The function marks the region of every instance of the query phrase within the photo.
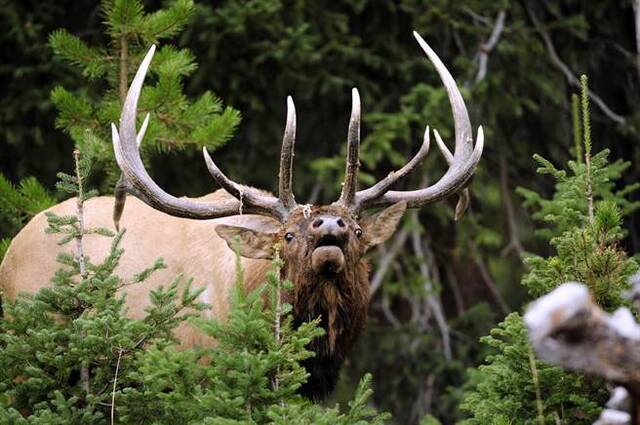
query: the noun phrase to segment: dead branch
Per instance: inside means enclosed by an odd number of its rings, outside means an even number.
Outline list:
[[[568,65],[562,61],[557,52],[549,34],[544,28],[533,11],[528,2],[525,2],[527,12],[536,30],[541,37],[544,43],[551,61],[564,75],[568,83],[576,88],[580,88],[580,82]],[[624,117],[612,111],[600,97],[594,93],[590,91],[589,96],[592,101],[598,106],[605,115],[615,122],[621,125],[624,125],[626,121]]]
[[[509,253],[514,252],[521,259],[525,251],[520,240],[516,217],[509,189],[508,178],[508,168],[504,148],[499,148],[499,155],[500,179],[500,185],[504,209],[506,216],[509,235],[509,242],[501,252],[501,256],[506,257]]]
[[[427,264],[427,259],[422,244],[422,240],[417,229],[412,231],[412,244],[415,255],[419,262],[420,272],[424,280],[426,296],[426,302],[433,313],[438,327],[442,337],[444,355],[447,360],[451,360],[452,358],[449,329],[440,299],[433,286],[431,279],[432,277]],[[417,212],[413,212],[413,219],[418,220]]]
[[[605,313],[593,302],[586,286],[575,282],[570,282],[562,285],[547,295],[537,300],[529,309],[525,317],[531,341],[537,353],[541,359],[569,369],[604,377],[610,381],[619,383],[640,394],[640,355],[633,355],[640,352],[640,327],[635,321],[630,311],[623,307],[611,315]]]
[[[635,23],[636,47],[636,65],[639,78],[640,78],[640,0],[633,0],[634,19]]]
[[[601,413],[598,419],[593,425],[627,425],[631,424],[631,415],[628,413],[631,407],[629,394],[627,390],[622,387],[616,387],[612,392],[609,401],[607,402],[606,407]]]
[[[389,268],[392,264],[400,250],[403,246],[408,236],[408,232],[406,228],[401,228],[396,234],[389,250],[383,253],[378,267],[374,275],[371,280],[370,291],[371,298],[380,287]]]
[[[562,285],[550,293],[534,302],[523,318],[529,330],[529,338],[540,359],[570,370],[597,376],[625,387],[636,401],[640,395],[640,327],[627,308],[621,308],[609,315],[594,303],[586,286],[580,283],[570,282]]]
[[[481,15],[474,11],[470,8],[465,6],[461,10],[470,16],[474,21],[479,22],[487,26],[491,26],[492,23],[490,18]]]
[[[457,278],[451,266],[448,263],[445,268],[447,279],[452,290],[457,311],[459,316],[465,312],[464,298],[460,289],[460,285],[458,283]]]
[[[485,285],[489,290],[492,296],[504,315],[510,314],[511,310],[500,293],[477,247],[473,241],[469,241],[469,246],[473,260],[480,274],[480,276]]]
[[[500,10],[495,20],[492,31],[487,41],[480,45],[478,56],[478,71],[475,78],[476,83],[481,81],[486,77],[487,71],[489,54],[494,48],[498,42],[504,28],[504,24],[506,16],[506,12],[504,10]]]
[[[381,309],[385,317],[394,328],[400,327],[400,322],[391,310],[390,305],[389,295],[385,292],[383,292],[381,305]]]

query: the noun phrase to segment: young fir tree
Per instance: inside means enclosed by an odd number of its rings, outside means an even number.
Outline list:
[[[113,273],[124,251],[119,246],[123,233],[115,235],[107,229],[85,227],[84,222],[84,209],[91,206],[90,199],[96,191],[87,191],[84,186],[91,160],[82,158],[75,152],[76,175],[59,174],[59,189],[76,195],[78,209],[74,215],[60,216],[49,214],[47,233],[60,235],[59,245],[71,246],[71,251],[62,253],[57,257],[62,267],[52,276],[51,286],[31,295],[22,295],[14,302],[4,304],[4,317],[0,322],[0,424],[34,424],[107,423],[110,416],[114,391],[138,384],[132,372],[136,367],[137,354],[152,346],[165,346],[173,342],[172,328],[205,306],[197,302],[199,292],[190,290],[190,283],[180,285],[180,297],[178,293],[179,279],[150,294],[151,304],[146,310],[146,317],[140,320],[126,319],[124,299],[119,290],[125,286],[141,284],[151,273],[164,266],[160,260],[138,274],[130,281],[125,281]],[[85,246],[102,237],[112,238],[111,248],[106,257],[95,262],[84,254]]]
[[[552,175],[557,180],[552,198],[545,199],[538,193],[523,189],[518,190],[525,198],[525,205],[537,209],[534,218],[547,224],[538,234],[548,239],[556,254],[547,258],[531,255],[524,260],[530,269],[522,281],[532,295],[537,297],[546,293],[565,281],[579,281],[587,284],[596,301],[604,308],[610,310],[622,304],[621,293],[638,265],[619,247],[624,234],[621,228],[622,217],[638,208],[639,204],[625,199],[628,194],[637,189],[638,185],[627,186],[620,190],[615,190],[615,184],[630,164],[619,160],[611,164],[607,162],[608,150],[592,155],[588,102],[587,79],[582,76],[581,119],[580,125],[578,101],[574,96],[574,120],[577,160],[568,162],[568,171],[558,169],[542,157],[534,157],[540,164],[539,173]],[[487,359],[487,364],[470,372],[469,389],[462,407],[472,415],[464,424],[538,424],[551,423],[574,424],[592,424],[608,396],[603,381],[568,372],[535,359],[527,338],[525,326],[519,313],[512,313],[481,342],[496,350]]]
[[[153,44],[168,40],[177,35],[189,21],[194,11],[193,0],[176,0],[168,2],[166,7],[152,13],[145,13],[141,0],[102,0],[102,9],[108,42],[105,47],[92,46],[62,29],[51,34],[49,43],[57,56],[74,66],[91,83],[91,87],[73,92],[59,86],[52,91],[51,97],[59,112],[56,125],[70,135],[86,156],[99,165],[107,175],[102,185],[111,190],[119,172],[115,163],[111,142],[110,123],[118,121],[130,80],[147,50]],[[147,152],[142,157],[149,158],[149,153],[192,147],[213,149],[228,141],[239,123],[239,113],[231,108],[223,108],[221,101],[208,91],[193,101],[186,97],[182,89],[183,79],[193,73],[197,66],[191,53],[186,49],[179,49],[166,43],[158,49],[150,68],[150,74],[142,92],[138,109],[142,115],[150,112],[151,118],[142,149]],[[93,87],[99,87],[97,96]]]
[[[297,395],[297,391],[309,375],[299,363],[314,354],[306,348],[313,339],[323,334],[317,319],[294,329],[290,313],[291,305],[280,302],[280,293],[291,289],[291,284],[280,279],[281,260],[276,259],[266,283],[251,293],[245,292],[238,254],[237,283],[230,297],[231,309],[226,322],[202,319],[193,320],[206,334],[216,339],[217,347],[199,350],[177,351],[173,349],[153,349],[138,356],[139,370],[136,376],[140,381],[141,386],[126,389],[116,395],[117,407],[123,423],[187,424],[381,424],[388,416],[377,412],[366,404],[371,393],[368,375],[363,378],[353,399],[343,413],[338,406],[329,409]]]

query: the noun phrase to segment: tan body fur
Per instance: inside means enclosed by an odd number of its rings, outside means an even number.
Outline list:
[[[204,315],[222,319],[228,312],[228,294],[235,281],[235,255],[224,240],[217,235],[214,229],[218,224],[236,225],[264,231],[278,229],[280,225],[270,218],[252,215],[233,216],[219,219],[197,221],[173,217],[153,209],[137,199],[129,196],[120,227],[127,229],[121,245],[125,252],[115,273],[127,282],[137,273],[152,265],[157,258],[163,258],[167,268],[155,272],[144,282],[122,288],[126,293],[127,315],[134,318],[143,318],[145,307],[149,305],[149,292],[162,285],[167,286],[180,274],[187,278],[193,278],[193,284],[195,288],[206,287],[199,299],[211,305],[211,310],[205,311]],[[46,234],[47,218],[42,211],[32,219],[13,240],[0,267],[0,286],[3,298],[13,301],[20,292],[33,293],[49,285],[54,272],[62,266],[55,260],[59,251],[71,252],[75,246],[72,242],[60,248],[57,242],[61,235]],[[87,228],[102,227],[114,230],[112,219],[114,197],[96,197],[85,202],[85,224]],[[84,238],[84,253],[95,263],[103,260],[109,251],[112,239],[97,235],[89,235]],[[246,286],[252,287],[262,282],[271,261],[242,258]],[[184,325],[175,332],[184,347],[212,343],[190,325]],[[76,215],[75,197],[46,210],[59,215]],[[218,191],[200,199],[212,201],[229,196],[225,191]]]

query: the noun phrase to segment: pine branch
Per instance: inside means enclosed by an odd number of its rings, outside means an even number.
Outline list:
[[[592,147],[591,138],[591,130],[590,121],[588,80],[586,75],[582,75],[580,80],[581,86],[582,121],[582,129],[584,140],[584,154],[586,170],[586,193],[588,208],[588,215],[590,223],[593,224],[594,218],[594,198],[591,165],[591,151]]]

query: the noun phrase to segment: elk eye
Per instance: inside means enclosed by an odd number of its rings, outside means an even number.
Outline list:
[[[356,230],[355,228],[355,233],[356,237],[360,238],[361,237],[363,232],[362,233],[362,229],[358,228]]]
[[[287,232],[284,237],[284,238],[287,242],[291,242],[294,238],[294,234],[290,232]]]

